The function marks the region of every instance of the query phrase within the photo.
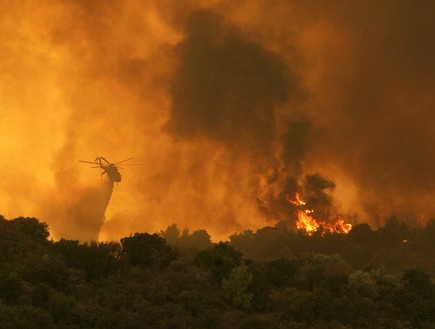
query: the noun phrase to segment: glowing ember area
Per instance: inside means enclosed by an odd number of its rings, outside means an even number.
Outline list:
[[[323,228],[323,235],[327,232],[332,234],[333,233],[337,233],[346,234],[352,229],[352,225],[348,223],[344,223],[344,219],[339,218],[335,223],[328,223],[322,222],[321,224]]]
[[[346,234],[352,229],[352,225],[349,223],[345,223],[344,219],[340,218],[334,223],[328,223],[324,221],[319,222],[310,214],[314,213],[314,210],[303,210],[297,209],[298,220],[296,222],[297,229],[304,231],[307,235],[311,236],[315,232],[319,231],[320,228],[323,236],[327,233],[333,234],[335,233],[342,234]],[[288,198],[288,201],[295,205],[299,207],[306,205],[306,202],[302,201],[298,193],[296,193],[296,200],[292,200]]]

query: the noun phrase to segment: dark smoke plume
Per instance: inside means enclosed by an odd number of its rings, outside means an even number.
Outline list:
[[[289,205],[283,205],[286,192],[282,191],[275,195],[276,189],[283,188],[282,181],[296,178],[301,173],[300,162],[305,153],[306,145],[305,139],[310,127],[308,122],[298,118],[297,105],[306,95],[295,72],[279,55],[244,37],[235,26],[226,26],[221,16],[209,11],[202,10],[192,14],[186,25],[186,37],[177,47],[176,51],[180,61],[170,86],[172,101],[171,116],[165,127],[168,132],[177,139],[188,140],[211,140],[223,144],[234,160],[240,157],[251,158],[255,163],[251,169],[254,197],[257,197],[259,208],[273,220],[289,217]],[[284,106],[290,118],[278,121],[277,113]],[[232,166],[238,166],[240,162],[233,160]],[[277,149],[282,149],[282,155],[277,154]],[[265,185],[259,182],[266,179]]]
[[[299,88],[294,72],[275,54],[264,48],[261,44],[249,41],[242,37],[235,27],[224,25],[220,16],[210,11],[201,11],[193,13],[186,24],[186,38],[177,47],[176,51],[180,61],[170,87],[172,99],[171,117],[166,126],[168,131],[176,137],[189,139],[196,138],[207,138],[221,142],[237,151],[261,152],[273,157],[273,145],[277,136],[276,118],[275,109],[289,98],[289,93],[293,93]]]

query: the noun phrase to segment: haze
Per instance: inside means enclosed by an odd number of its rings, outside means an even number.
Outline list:
[[[218,1],[0,1],[0,132],[0,213],[7,218],[22,216],[36,217],[50,225],[52,236],[86,239],[89,226],[98,227],[100,240],[112,240],[137,232],[157,232],[172,223],[192,229],[205,228],[215,240],[224,239],[232,232],[272,225],[295,218],[286,196],[299,191],[317,200],[317,207],[327,213],[342,214],[354,223],[366,222],[376,227],[393,213],[401,220],[413,223],[435,215],[434,88],[435,3],[431,1]],[[143,166],[121,168],[122,182],[115,186],[108,206],[92,220],[95,204],[92,200],[105,183],[100,180],[100,171],[80,164],[79,160],[94,160],[96,153],[114,162],[132,157]]]

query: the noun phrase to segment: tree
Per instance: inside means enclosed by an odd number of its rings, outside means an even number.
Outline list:
[[[420,247],[422,252],[430,256],[434,257],[435,255],[435,219],[431,218],[433,219],[429,219],[425,227],[420,233],[418,241],[418,243]]]
[[[384,227],[379,229],[378,232],[381,241],[385,247],[393,247],[402,244],[404,240],[409,239],[412,235],[410,228],[405,224],[398,221],[397,217],[393,215],[387,221]]]
[[[248,289],[251,283],[252,283],[253,275],[249,272],[248,268],[242,260],[242,263],[236,267],[232,269],[228,277],[229,278],[223,278],[222,283],[222,287],[224,290],[230,297],[234,305],[244,309],[246,309],[250,307],[253,294],[248,293]]]
[[[167,244],[165,240],[156,234],[140,233],[135,233],[135,236],[126,237],[121,239],[122,250],[122,254],[128,257],[128,258],[132,266],[154,266],[160,268],[166,266],[171,262],[176,259],[177,255],[175,251]]]
[[[20,296],[24,293],[25,288],[24,284],[20,278],[14,273],[9,273],[6,271],[0,271],[0,299],[7,303],[8,305],[15,304]]]
[[[75,240],[68,240],[62,239],[54,244],[55,251],[58,251],[63,258],[64,263],[69,267],[84,271],[89,281],[112,273],[116,270],[118,258],[121,251],[121,247],[119,243],[115,242],[103,242],[99,243],[95,242],[81,244]]]
[[[241,262],[242,254],[227,243],[220,242],[212,247],[198,252],[193,261],[194,264],[204,269],[211,271],[218,282],[222,281],[223,277],[227,276],[234,267],[238,266]]]
[[[432,285],[431,279],[429,274],[423,270],[418,268],[414,268],[407,271],[403,274],[402,281],[405,287],[410,290],[425,298],[430,299],[435,297],[435,287],[433,283]]]
[[[296,272],[296,268],[295,263],[285,258],[281,258],[272,261],[269,263],[268,274],[268,278],[270,282],[273,286],[285,286],[290,283],[293,277]]]
[[[178,224],[172,224],[168,226],[165,231],[161,231],[160,234],[161,237],[166,240],[167,243],[172,246],[176,246],[179,244],[180,240],[180,231],[177,225]]]
[[[188,248],[190,248],[196,250],[202,250],[211,247],[212,243],[210,237],[210,235],[204,230],[197,230],[192,233],[192,234],[187,236],[183,241],[183,247]]]
[[[369,225],[365,223],[361,224],[359,224],[354,226],[350,232],[348,233],[347,238],[353,243],[359,245],[357,246],[372,248],[374,244],[375,240],[375,235],[373,231]]]
[[[369,273],[362,271],[358,270],[350,275],[348,281],[348,291],[351,296],[357,296],[369,298],[373,299],[377,297],[378,293],[375,280],[371,277]]]
[[[33,218],[19,217],[10,221],[0,218],[0,260],[12,261],[14,259],[19,259],[30,254],[35,254],[39,253],[43,250],[46,250],[50,243],[47,239],[49,235],[48,228],[45,223],[40,223],[37,219]]]
[[[318,288],[332,289],[331,288],[337,289],[337,285],[340,286],[343,281],[351,271],[351,267],[337,255],[331,255],[317,254],[313,256],[303,254],[296,259],[298,270],[295,276],[295,283],[304,288],[309,290],[314,291]]]
[[[23,233],[27,235],[32,237],[36,241],[43,242],[47,242],[47,237],[48,239],[49,235],[48,224],[39,222],[36,218],[19,217],[11,221],[12,225],[16,227]]]

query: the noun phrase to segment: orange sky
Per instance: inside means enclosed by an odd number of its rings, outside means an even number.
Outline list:
[[[333,4],[322,1],[184,1],[122,1],[54,1],[4,1],[0,2],[0,132],[0,212],[4,217],[33,216],[51,224],[53,237],[60,238],[63,224],[80,239],[83,229],[80,223],[65,223],[67,209],[89,207],[81,201],[87,192],[101,185],[99,171],[80,164],[77,160],[93,160],[98,153],[115,162],[131,157],[143,165],[122,170],[123,181],[115,186],[99,239],[115,239],[139,231],[155,232],[173,223],[192,229],[206,228],[215,240],[248,228],[255,229],[290,218],[283,196],[297,186],[302,186],[306,175],[319,174],[337,186],[327,190],[333,201],[328,206],[336,212],[357,216],[357,220],[377,225],[394,212],[404,220],[412,220],[419,212],[435,216],[435,178],[433,174],[435,131],[434,88],[434,1],[338,1]]]

